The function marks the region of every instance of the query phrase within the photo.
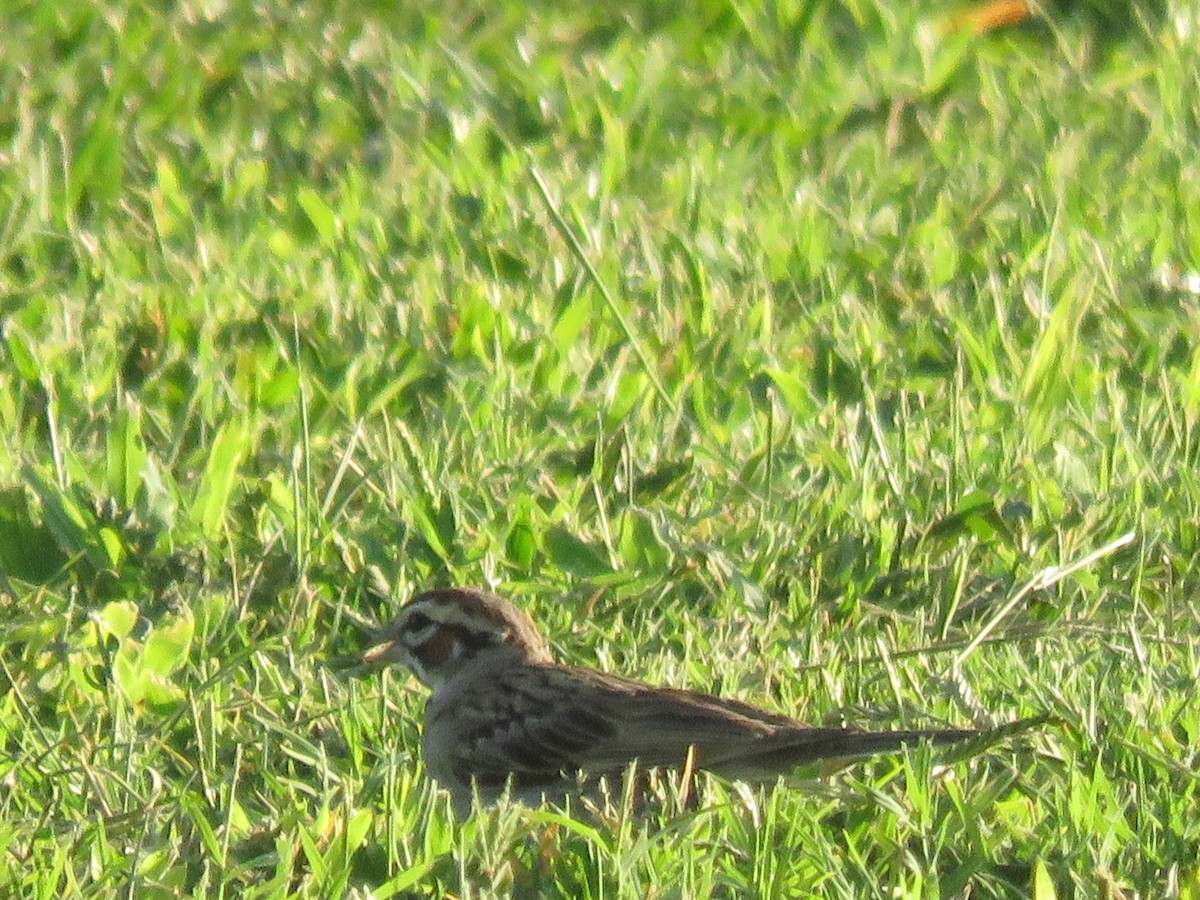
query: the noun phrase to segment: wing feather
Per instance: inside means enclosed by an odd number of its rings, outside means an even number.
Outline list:
[[[455,748],[454,769],[464,783],[473,777],[483,786],[502,786],[510,777],[517,788],[550,786],[583,770],[593,775],[621,775],[635,759],[644,767],[681,767],[694,746],[696,766],[735,777],[749,778],[781,772],[816,760],[851,757],[898,748],[923,738],[942,743],[972,735],[965,731],[862,732],[849,729],[815,727],[735,701],[691,691],[655,688],[644,683],[587,669],[548,665],[499,676],[476,688],[475,699],[482,709],[503,710],[502,714],[481,718],[481,725]]]

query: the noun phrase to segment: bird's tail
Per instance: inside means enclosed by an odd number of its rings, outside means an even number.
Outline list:
[[[763,746],[762,762],[772,761],[799,767],[811,762],[852,759],[880,753],[894,752],[926,742],[936,746],[963,744],[966,752],[973,756],[987,746],[1050,721],[1050,717],[1042,716],[1012,722],[996,727],[984,729],[914,729],[879,732],[832,728],[804,728],[783,730],[767,738]]]

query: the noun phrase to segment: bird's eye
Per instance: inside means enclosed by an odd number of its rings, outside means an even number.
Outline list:
[[[415,646],[424,643],[432,634],[438,630],[438,624],[428,615],[419,611],[413,611],[407,617],[404,623],[402,639],[411,646]]]

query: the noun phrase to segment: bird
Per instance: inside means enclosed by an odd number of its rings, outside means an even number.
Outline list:
[[[746,703],[691,690],[662,687],[599,670],[557,663],[532,618],[514,604],[486,590],[455,587],[426,590],[407,602],[362,657],[371,666],[403,664],[430,690],[423,721],[422,750],[428,775],[450,793],[456,816],[470,816],[476,795],[486,805],[506,794],[531,805],[565,801],[585,780],[621,777],[634,769],[705,770],[729,779],[763,783],[811,763],[854,758],[896,750],[923,740],[940,746],[980,735],[973,729],[924,729],[869,731],[838,727],[815,727]]]

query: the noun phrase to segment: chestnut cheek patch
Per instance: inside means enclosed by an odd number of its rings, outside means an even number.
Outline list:
[[[459,655],[462,642],[461,628],[444,627],[434,631],[427,640],[412,649],[412,653],[426,672],[435,671],[441,667],[449,660]]]
[[[473,632],[463,627],[446,625],[433,631],[426,640],[411,649],[412,655],[427,673],[436,671],[448,663],[467,657],[472,657],[485,647],[498,643],[498,636],[486,633]]]

